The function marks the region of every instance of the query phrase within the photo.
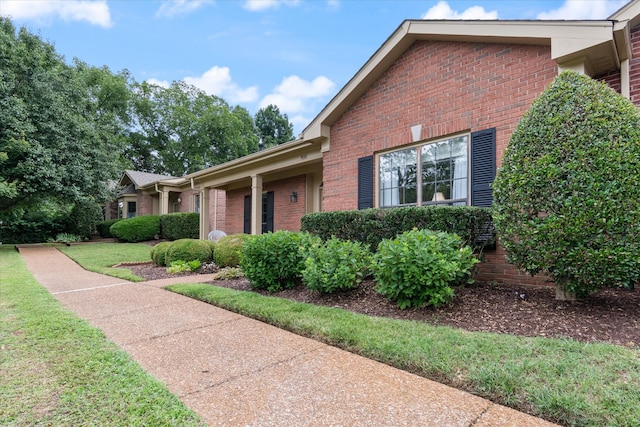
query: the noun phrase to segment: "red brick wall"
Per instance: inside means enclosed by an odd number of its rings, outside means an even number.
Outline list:
[[[323,209],[327,211],[357,209],[357,158],[388,149],[412,143],[410,127],[419,124],[423,125],[422,138],[429,139],[456,133],[497,127],[497,156],[498,164],[514,127],[533,101],[557,75],[557,68],[548,47],[532,46],[420,41],[413,44],[349,109],[331,128],[331,149],[324,155],[323,164],[324,172]]]
[[[629,62],[630,74],[630,100],[636,105],[640,106],[640,26],[633,28],[631,34],[632,53],[632,57]]]
[[[145,194],[138,190],[137,203],[137,211],[136,216],[149,215],[153,214],[153,197],[149,194]]]
[[[274,230],[281,230],[298,231],[300,228],[300,219],[306,212],[306,175],[300,175],[291,178],[270,182],[263,183],[263,192],[274,191]],[[226,220],[226,229],[224,230],[227,234],[242,233],[244,230],[244,197],[251,195],[251,188],[230,191],[226,193],[226,207],[227,211]],[[295,191],[298,195],[297,202],[291,202],[291,193]]]
[[[323,209],[327,211],[357,209],[357,158],[370,155],[385,150],[412,144],[410,126],[422,124],[422,139],[432,139],[460,132],[476,131],[496,127],[497,162],[498,166],[511,134],[518,121],[534,100],[557,75],[557,66],[551,58],[549,47],[420,41],[413,44],[349,109],[331,128],[331,148],[323,157],[324,168]],[[546,277],[531,278],[507,263],[502,248],[485,252],[485,260],[478,270],[478,279],[523,284],[545,284]]]

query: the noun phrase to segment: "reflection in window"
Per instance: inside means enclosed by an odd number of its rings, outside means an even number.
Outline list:
[[[420,146],[379,155],[379,206],[384,207],[410,205],[430,205],[434,204],[457,205],[467,205],[468,171],[468,156],[467,151],[468,137],[465,135]]]
[[[421,150],[422,174],[422,204],[439,204],[443,203],[457,205],[465,205],[467,198],[467,177],[468,173],[467,162],[467,136],[463,136],[423,146]]]
[[[415,148],[385,154],[380,156],[380,206],[397,206],[415,204],[417,200],[417,152]]]

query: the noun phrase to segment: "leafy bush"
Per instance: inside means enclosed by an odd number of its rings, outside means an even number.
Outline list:
[[[225,267],[213,275],[213,280],[229,280],[244,277],[242,269],[238,267]]]
[[[240,266],[243,243],[251,236],[247,234],[234,234],[232,235],[224,236],[214,244],[215,249],[213,254],[215,263],[220,267],[235,267]]]
[[[415,228],[454,233],[461,237],[464,243],[470,246],[477,252],[481,251],[484,247],[495,245],[495,234],[490,210],[485,208],[462,206],[458,207],[438,206],[428,206],[426,207],[406,207],[386,209],[372,209],[348,211],[324,212],[311,213],[303,216],[301,222],[301,230],[318,236],[324,240],[328,240],[333,236],[343,240],[359,241],[367,245],[374,252],[383,239],[390,239],[404,232]]]
[[[151,258],[155,265],[160,266],[166,266],[166,254],[168,250],[172,243],[173,242],[162,242],[155,245],[152,249],[150,253]]]
[[[70,214],[69,219],[71,226],[71,231],[84,239],[88,239],[93,235],[97,233],[97,226],[103,219],[103,214],[101,206],[91,197],[85,197],[75,203]]]
[[[250,237],[244,244],[242,252],[241,268],[253,287],[257,289],[265,289],[271,292],[279,291],[284,288],[292,288],[300,281],[304,265],[306,251],[311,245],[312,237],[305,233],[298,233],[287,231],[279,231]]]
[[[97,224],[97,231],[100,236],[104,238],[109,238],[116,237],[112,235],[110,231],[110,227],[117,222],[121,221],[123,219],[121,218],[116,218],[118,219],[114,219],[103,221]]]
[[[379,244],[378,252],[374,254],[372,266],[374,277],[377,282],[377,292],[396,302],[399,308],[420,307],[426,303],[437,307],[451,301],[455,295],[451,286],[464,282],[471,283],[471,269],[478,262],[469,246],[463,246],[460,238],[454,234],[415,229],[404,233],[394,239],[385,239]]]
[[[333,237],[323,243],[319,243],[310,247],[305,262],[305,268],[302,273],[303,281],[308,288],[323,293],[331,293],[341,290],[351,289],[361,282],[369,270],[372,255],[365,245],[359,242],[345,241]]]
[[[640,113],[637,107],[604,84],[574,72],[562,72],[534,103],[513,132],[494,184],[494,217],[499,236],[511,262],[530,274],[545,273],[555,281],[557,298],[564,299],[586,295],[604,286],[631,287],[640,280],[640,188],[637,181],[640,168]]]
[[[171,264],[167,269],[167,272],[171,274],[176,274],[186,272],[194,272],[198,270],[201,266],[201,262],[197,259],[188,262],[180,260],[174,261]]]
[[[133,243],[138,242],[152,240],[160,235],[160,221],[159,216],[153,215],[145,215],[122,220],[112,224],[109,230],[112,235],[120,240]]]
[[[60,233],[56,235],[55,239],[50,239],[50,242],[67,243],[78,242],[82,242],[83,238],[80,236],[74,234],[68,233]]]
[[[210,247],[206,241],[195,239],[179,239],[171,243],[166,252],[165,259],[165,264],[168,265],[176,261],[182,261],[187,262],[197,260],[202,263],[206,263],[212,259],[212,253]]]
[[[184,212],[182,213],[177,213],[165,214],[160,216],[162,239],[175,240],[188,238],[191,239],[199,239],[199,214],[194,212]]]

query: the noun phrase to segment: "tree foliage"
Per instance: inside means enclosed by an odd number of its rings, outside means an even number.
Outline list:
[[[53,47],[23,28],[17,31],[7,18],[0,19],[0,212],[9,210],[19,205],[28,206],[45,197],[52,197],[72,203],[90,194],[100,201],[108,197],[108,181],[116,177],[121,166],[116,160],[121,152],[118,138],[113,135],[113,121],[108,111],[111,107],[94,92],[88,74],[102,72],[83,65],[81,69],[66,64]]]
[[[582,296],[605,286],[633,287],[640,279],[640,187],[637,182],[640,171],[640,112],[637,107],[604,84],[573,72],[563,72],[535,101],[512,135],[494,184],[494,219],[499,238],[506,249],[511,262],[532,275],[540,272],[550,275],[556,283],[559,298],[565,294]]]
[[[124,154],[131,160],[133,168],[137,170],[180,176],[223,163],[256,151],[258,146],[258,139],[253,129],[253,122],[248,112],[242,107],[230,107],[222,98],[208,95],[199,89],[183,82],[174,82],[167,88],[144,82],[133,87],[132,115],[134,122]]]
[[[269,105],[266,107],[259,109],[255,116],[254,120],[258,135],[262,140],[265,148],[275,146],[294,139],[293,130],[293,125],[290,123],[286,114],[282,114],[277,106],[273,105]]]

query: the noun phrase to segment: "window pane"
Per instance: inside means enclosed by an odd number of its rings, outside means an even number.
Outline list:
[[[421,150],[422,162],[422,203],[427,204],[444,202],[449,205],[452,199],[467,199],[467,179],[468,175],[467,152],[467,136],[463,136],[422,146]]]
[[[380,170],[379,174],[380,192],[380,206],[393,206],[407,204],[416,203],[417,167],[417,150],[415,148],[384,154],[380,156]]]

